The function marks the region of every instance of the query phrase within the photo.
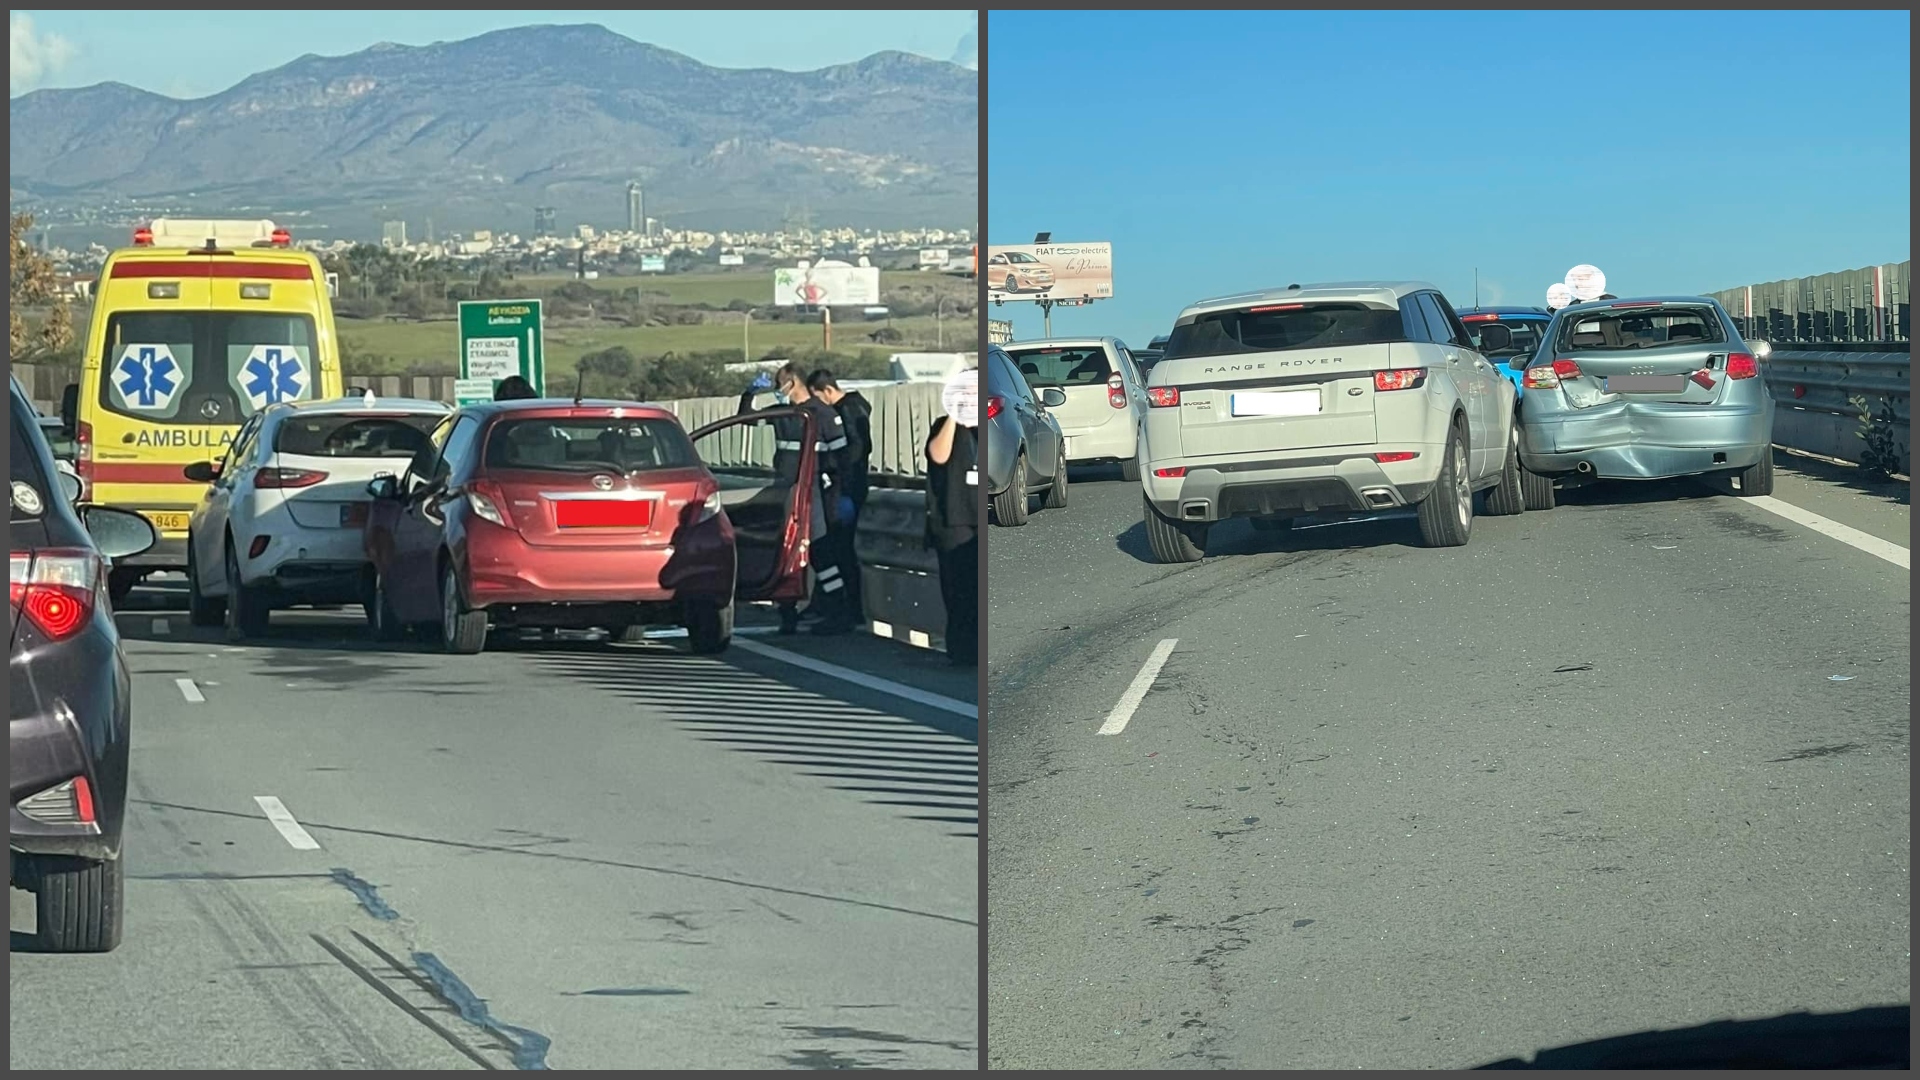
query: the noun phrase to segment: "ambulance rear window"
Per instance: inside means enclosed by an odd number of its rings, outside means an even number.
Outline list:
[[[119,312],[109,320],[99,396],[101,406],[113,413],[158,425],[236,425],[272,403],[313,399],[320,391],[316,367],[314,322],[307,315],[254,312]]]

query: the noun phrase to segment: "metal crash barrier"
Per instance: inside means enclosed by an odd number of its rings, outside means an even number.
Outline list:
[[[1873,424],[1889,423],[1902,473],[1910,474],[1910,354],[1899,352],[1835,351],[1776,351],[1763,366],[1763,375],[1776,402],[1774,443],[1859,464],[1867,445],[1861,434],[1866,424],[1861,413],[1871,416]],[[1891,406],[1892,420],[1883,420],[1883,406]]]

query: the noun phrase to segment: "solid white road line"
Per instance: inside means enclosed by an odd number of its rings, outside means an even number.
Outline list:
[[[176,678],[175,682],[186,701],[193,703],[204,703],[205,699],[199,688],[191,678]]]
[[[897,697],[955,714],[977,719],[981,710],[978,705],[849,669],[754,641],[737,639],[732,642],[734,647]]]
[[[1164,639],[1159,643],[1098,731],[1102,735],[1115,735],[1124,731],[1132,715],[1144,698],[1177,644],[1177,639]]]
[[[256,796],[255,800],[269,821],[288,843],[296,850],[320,850],[321,846],[299,823],[279,799],[273,796]]]
[[[1771,496],[1756,496],[1744,501],[1910,571],[1910,549],[1870,535]]]

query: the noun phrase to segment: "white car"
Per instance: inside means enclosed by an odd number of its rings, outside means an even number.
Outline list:
[[[1036,395],[1055,388],[1065,393],[1065,403],[1051,409],[1065,438],[1065,458],[1073,465],[1119,463],[1126,481],[1138,482],[1137,437],[1148,408],[1145,377],[1127,347],[1115,337],[1052,339],[1009,344],[1002,347]]]
[[[272,609],[297,605],[365,602],[370,567],[362,544],[369,502],[368,485],[379,474],[401,475],[418,452],[429,445],[428,435],[452,410],[445,404],[417,399],[377,399],[370,393],[358,397],[271,405],[246,420],[222,460],[189,466],[187,478],[211,484],[189,521],[187,565],[191,622],[202,627],[224,621],[230,639],[264,633]]]

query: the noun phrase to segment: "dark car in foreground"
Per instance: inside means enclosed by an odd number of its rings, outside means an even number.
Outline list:
[[[110,559],[141,553],[152,546],[158,537],[148,520],[129,511],[72,504],[79,492],[78,478],[59,470],[19,382],[10,380],[10,814],[10,884],[35,894],[38,945],[51,952],[105,952],[116,948],[122,937],[124,876],[121,846],[129,763],[130,681],[109,599],[107,583]]]
[[[1774,487],[1771,441],[1775,404],[1758,367],[1767,344],[1744,341],[1726,311],[1709,297],[1679,296],[1597,301],[1569,306],[1556,313],[1541,347],[1524,368],[1525,397],[1520,401],[1522,483],[1528,510],[1553,507],[1555,481],[1640,480],[1722,475],[1736,480],[1742,497],[1769,496]]]

